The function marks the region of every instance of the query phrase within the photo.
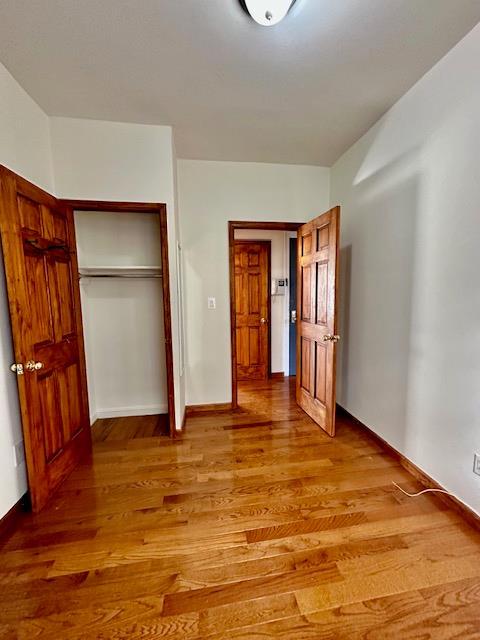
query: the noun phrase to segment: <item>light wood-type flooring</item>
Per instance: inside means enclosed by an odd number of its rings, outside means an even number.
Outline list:
[[[392,479],[411,491],[420,486],[364,432],[344,418],[339,421],[337,438],[331,440],[295,405],[292,380],[286,379],[240,388],[240,411],[190,417],[185,434],[173,442],[161,435],[119,440],[95,434],[94,455],[72,474],[46,509],[37,516],[28,515],[0,551],[0,637],[34,640],[89,640],[186,639],[383,640],[480,639],[480,535],[431,494],[414,499],[406,497],[391,485]]]
[[[97,420],[92,428],[92,439],[93,443],[118,440],[127,440],[139,438],[145,438],[166,435],[169,429],[168,420],[168,414],[114,418],[107,418]]]

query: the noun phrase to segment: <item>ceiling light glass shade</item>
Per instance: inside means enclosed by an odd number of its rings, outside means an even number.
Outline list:
[[[287,14],[295,0],[244,0],[246,6],[253,19],[259,24],[263,26],[272,26],[280,22]]]

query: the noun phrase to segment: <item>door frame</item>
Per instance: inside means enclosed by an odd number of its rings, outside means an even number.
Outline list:
[[[263,230],[296,231],[305,223],[301,222],[269,222],[247,221],[228,221],[229,270],[230,300],[230,332],[231,354],[231,378],[232,400],[232,409],[238,409],[238,386],[237,373],[236,350],[236,328],[235,305],[235,271],[234,266],[235,230],[240,229]],[[271,374],[270,335],[271,330],[269,325],[269,374]],[[269,305],[271,301],[270,289],[271,291],[271,283],[269,280]]]
[[[60,199],[61,204],[71,209],[72,215],[74,211],[123,213],[147,213],[159,215],[160,225],[160,239],[162,266],[162,288],[165,343],[169,425],[169,436],[173,438],[177,435],[175,427],[175,396],[173,366],[172,326],[168,247],[167,222],[167,209],[165,203],[128,202],[64,199]]]

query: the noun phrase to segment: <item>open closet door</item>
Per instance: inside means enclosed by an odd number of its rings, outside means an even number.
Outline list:
[[[78,284],[73,221],[66,207],[61,206],[55,198],[0,166],[0,226],[16,363],[12,363],[12,372],[17,375],[32,510],[37,511],[43,507],[56,488],[75,466],[80,458],[90,451],[91,443]]]
[[[336,305],[340,206],[336,207],[300,227],[297,236],[297,362],[296,393],[297,403],[315,422],[331,436],[335,436],[335,402],[336,342],[340,339],[337,334]]]

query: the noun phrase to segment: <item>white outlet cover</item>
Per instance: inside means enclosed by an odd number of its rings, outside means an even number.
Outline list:
[[[216,301],[215,297],[208,297],[207,301],[207,305],[208,309],[216,309]]]

